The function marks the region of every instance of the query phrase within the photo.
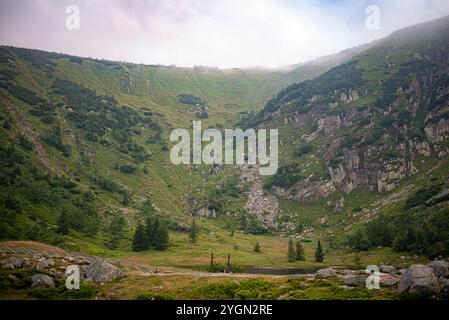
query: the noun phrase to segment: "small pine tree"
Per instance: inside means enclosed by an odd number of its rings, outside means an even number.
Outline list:
[[[296,244],[296,255],[295,260],[300,261],[305,261],[304,247],[300,241],[297,241]]]
[[[259,242],[256,242],[254,249],[254,252],[258,253],[261,252],[261,248]]]
[[[296,255],[294,245],[292,239],[290,238],[288,246],[288,250],[287,257],[289,262],[294,262],[295,260]]]
[[[63,209],[59,217],[57,222],[58,228],[58,233],[65,236],[66,235],[68,235],[69,231],[69,224],[67,215],[64,209]]]
[[[148,218],[146,222],[146,232],[148,240],[150,246],[155,246],[156,242],[156,231],[159,227],[159,220],[157,216],[156,218],[152,219],[153,218]]]
[[[139,223],[134,234],[132,246],[132,251],[138,252],[148,250],[149,246],[147,235],[145,231],[145,229],[143,225]]]
[[[154,230],[154,245],[155,249],[159,251],[163,251],[167,249],[169,241],[169,238],[167,226],[163,223],[159,223],[157,229]]]
[[[321,263],[324,261],[324,254],[321,243],[319,240],[318,242],[315,254],[315,261]]]
[[[198,239],[198,236],[199,230],[196,224],[195,219],[194,220],[193,218],[192,223],[189,233],[189,238],[191,242],[192,243],[196,243]]]

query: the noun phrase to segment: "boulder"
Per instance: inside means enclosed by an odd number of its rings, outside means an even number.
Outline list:
[[[439,293],[440,287],[437,278],[434,274],[433,269],[427,266],[421,265],[413,265],[407,269],[402,275],[398,287],[399,292],[407,292],[421,296],[428,296]]]
[[[380,270],[380,272],[393,275],[398,274],[398,270],[393,266],[383,265],[381,265]]]
[[[36,287],[53,287],[54,289],[55,285],[53,280],[50,276],[42,274],[36,274],[32,276],[32,283],[31,287],[35,288]]]
[[[349,273],[351,274],[347,274],[342,277],[343,283],[344,285],[349,286],[365,286],[366,284],[366,280],[368,276],[368,274],[363,274],[353,273]]]
[[[17,257],[12,257],[5,260],[1,263],[3,268],[13,269],[18,268],[27,268],[31,266],[29,259],[25,258],[19,258],[21,257],[15,258]]]
[[[444,278],[448,276],[449,274],[449,263],[446,261],[433,261],[429,263],[428,262],[427,266],[430,267],[437,278]]]
[[[331,268],[327,268],[325,269],[319,269],[316,273],[317,276],[320,277],[335,277],[337,275],[335,271]]]
[[[381,273],[380,276],[380,286],[385,287],[391,287],[395,286],[399,283],[400,279],[400,277],[393,274],[383,273]]]
[[[121,277],[122,273],[120,269],[109,263],[103,260],[99,259],[94,261],[89,265],[85,268],[84,277],[86,281],[97,283],[105,283],[110,282]]]
[[[55,261],[52,259],[47,259],[43,258],[37,263],[36,268],[36,269],[41,270],[47,269],[54,266],[55,265]]]

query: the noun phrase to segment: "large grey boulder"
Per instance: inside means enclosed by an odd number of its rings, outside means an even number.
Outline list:
[[[42,274],[37,274],[32,276],[32,283],[31,287],[35,288],[36,287],[55,287],[55,284],[53,280],[50,276]]]
[[[380,276],[380,286],[383,287],[392,287],[396,286],[399,282],[400,281],[400,277],[393,274],[383,273],[381,273]]]
[[[383,265],[381,265],[380,270],[380,272],[388,274],[394,275],[399,273],[397,269],[393,266]]]
[[[343,284],[347,286],[365,286],[366,284],[366,280],[368,276],[368,274],[364,273],[358,273],[354,272],[354,273],[347,274],[342,277]]]
[[[449,263],[446,261],[433,261],[427,264],[427,266],[431,268],[433,268],[432,269],[434,273],[437,278],[444,278],[448,276],[449,274]]]
[[[401,279],[398,285],[399,292],[407,292],[418,295],[423,296],[428,296],[438,294],[440,290],[440,288],[437,277],[434,274],[433,269],[427,266],[421,265],[412,265],[411,267],[407,268],[405,272],[402,274]]]
[[[316,274],[319,277],[335,277],[337,275],[335,271],[331,268],[328,268],[324,269],[319,269]]]
[[[109,263],[103,260],[99,259],[94,261],[89,265],[85,268],[85,272],[84,277],[86,281],[97,283],[105,283],[110,282],[121,277],[122,273],[120,269]]]

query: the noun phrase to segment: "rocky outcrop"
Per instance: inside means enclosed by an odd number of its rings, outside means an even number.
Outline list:
[[[275,188],[274,187],[273,191],[275,195],[289,200],[292,200],[304,203],[308,203],[316,200],[321,198],[325,198],[329,196],[336,191],[334,184],[330,181],[321,182],[309,181],[301,181],[289,189]]]
[[[440,286],[437,278],[434,273],[432,268],[422,265],[413,265],[405,270],[401,277],[398,287],[399,292],[407,292],[415,295],[424,296],[429,296],[437,294],[440,292]]]

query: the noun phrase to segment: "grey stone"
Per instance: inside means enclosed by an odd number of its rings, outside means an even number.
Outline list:
[[[335,271],[331,268],[325,268],[327,269],[322,269],[318,270],[316,274],[317,274],[318,277],[335,277],[337,275]]]
[[[21,257],[15,258],[17,257],[12,257],[2,261],[2,267],[5,268],[13,269],[18,268],[27,268],[31,266],[29,259],[25,258],[19,258]]]
[[[119,278],[122,276],[121,270],[113,265],[103,260],[99,259],[89,264],[91,265],[86,266],[85,271],[85,277],[86,281],[97,283],[105,283],[110,282]]]
[[[449,274],[449,263],[446,261],[445,261],[441,260],[443,261],[433,261],[427,264],[428,267],[432,268],[432,269],[434,273],[437,278],[444,278],[448,276]]]
[[[428,296],[439,293],[440,289],[437,278],[433,273],[433,269],[427,266],[421,265],[412,265],[411,267],[407,268],[405,272],[402,274],[401,279],[398,285],[399,292],[407,292],[418,295],[423,296]]]
[[[392,274],[388,274],[382,273],[380,275],[380,286],[385,287],[392,287],[396,286],[399,282],[400,281],[400,277]]]
[[[50,276],[42,274],[34,274],[32,278],[32,283],[31,287],[35,288],[36,287],[53,287],[54,289],[55,285],[53,280]]]
[[[384,273],[393,275],[398,274],[398,270],[393,266],[383,265],[381,265],[380,270],[383,274]]]
[[[36,269],[41,270],[47,269],[54,266],[55,264],[54,260],[52,259],[47,259],[43,258],[37,263],[36,268]]]
[[[365,286],[368,275],[367,274],[363,274],[353,273],[351,274],[347,274],[342,277],[343,283],[344,285],[349,286]]]

